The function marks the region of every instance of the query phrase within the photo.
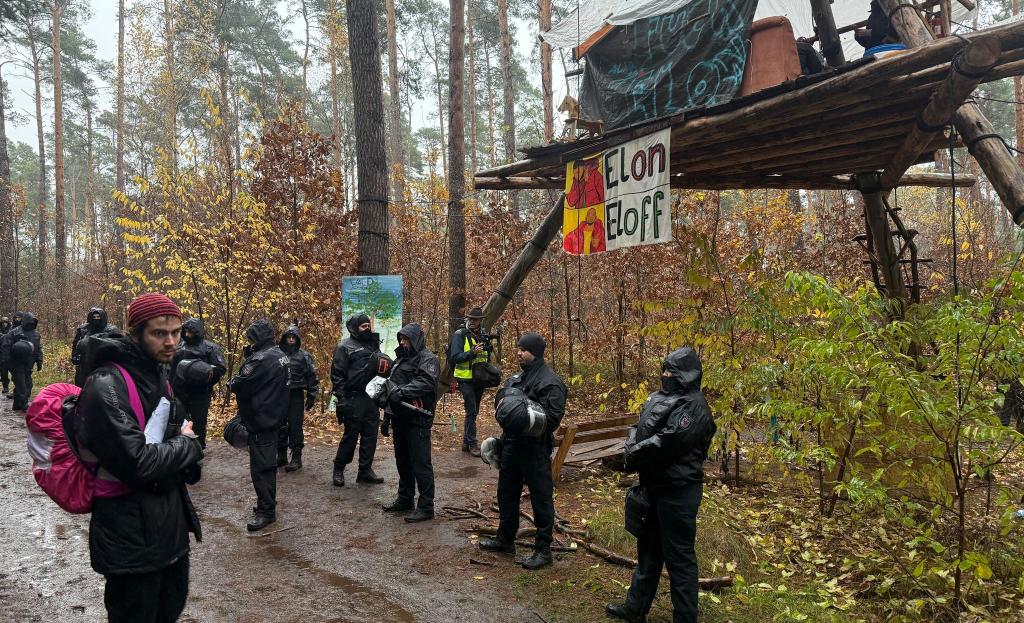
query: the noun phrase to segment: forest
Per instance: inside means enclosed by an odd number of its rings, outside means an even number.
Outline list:
[[[241,361],[245,327],[259,316],[298,325],[324,379],[343,328],[339,286],[346,275],[402,275],[403,321],[421,323],[430,349],[441,355],[468,308],[485,304],[559,196],[556,190],[484,190],[473,187],[473,172],[519,160],[521,148],[553,143],[562,131],[558,101],[580,90],[572,55],[536,37],[579,5],[565,0],[10,0],[0,3],[0,311],[30,310],[38,316],[54,380],[71,374],[66,345],[90,306],[101,304],[120,326],[128,300],[146,291],[166,292],[222,346],[232,371]],[[1024,412],[1007,427],[999,417],[1024,399],[1024,239],[969,149],[952,143],[919,171],[976,177],[972,187],[898,187],[890,198],[915,236],[922,263],[920,300],[899,311],[872,281],[867,256],[854,239],[865,231],[863,198],[856,190],[672,190],[670,242],[587,256],[565,254],[560,238],[547,247],[496,323],[503,369],[514,370],[517,336],[535,330],[548,340],[547,359],[569,387],[568,416],[578,420],[637,413],[657,384],[661,360],[678,346],[692,346],[703,361],[703,388],[717,424],[696,538],[702,577],[731,576],[732,587],[700,594],[703,621],[1015,621],[1024,609]],[[516,576],[511,583],[553,621],[600,621],[602,604],[621,595],[630,575],[606,561],[578,559],[542,578]],[[636,544],[621,526],[627,474],[599,468],[583,470],[555,501],[560,513],[587,527],[595,544],[630,557]],[[983,84],[971,96],[1024,165],[1024,82],[1018,77]],[[1020,12],[1019,0],[989,0],[965,30],[983,28]],[[309,428],[334,434],[327,383]],[[661,594],[655,607],[667,618],[670,600]]]

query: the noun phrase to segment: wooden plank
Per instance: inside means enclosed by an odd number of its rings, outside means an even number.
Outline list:
[[[570,423],[566,429],[562,440],[559,445],[551,466],[552,472],[552,480],[557,481],[561,468],[575,439],[576,433],[576,423]]]
[[[572,464],[589,462],[609,457],[618,456],[623,454],[624,450],[623,444],[619,443],[614,446],[577,455],[570,455],[565,462],[567,464]]]
[[[904,141],[886,165],[880,180],[883,191],[892,189],[912,163],[981,81],[982,77],[994,66],[1002,50],[1000,42],[995,37],[981,37],[974,40],[966,47],[953,65],[947,79],[937,87],[927,106],[922,110]]]
[[[586,432],[578,432],[574,433],[575,443],[584,443],[610,439],[625,438],[628,434],[629,426],[622,426],[620,427],[599,429]]]
[[[639,418],[638,414],[632,414],[590,421],[578,422],[577,427],[578,431],[582,432],[614,427],[629,426],[638,422]]]

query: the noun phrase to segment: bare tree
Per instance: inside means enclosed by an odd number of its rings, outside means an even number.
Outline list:
[[[449,256],[449,333],[454,332],[463,313],[465,305],[466,272],[465,261],[466,250],[464,206],[465,166],[465,146],[463,103],[464,99],[463,79],[464,63],[463,50],[465,33],[464,0],[450,0],[451,32],[449,42],[449,101],[448,188],[449,194],[448,213]]]
[[[65,6],[62,2],[54,1],[51,6],[54,97],[54,150],[55,196],[54,228],[55,234],[55,262],[56,292],[58,297],[64,297],[67,275],[67,246],[64,207],[65,202],[64,191],[64,142],[63,85],[61,63],[61,20]],[[58,326],[63,330],[63,318],[58,318]]]
[[[397,55],[397,27],[394,0],[386,0],[389,71],[388,69],[390,126],[389,147],[392,178],[395,182],[394,199],[401,202],[404,198],[404,159],[402,141],[402,122]]]

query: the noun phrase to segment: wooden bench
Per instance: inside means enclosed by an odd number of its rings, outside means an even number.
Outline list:
[[[630,427],[638,422],[638,414],[606,418],[579,423],[573,422],[561,425],[555,435],[557,447],[552,463],[552,479],[557,480],[563,463],[583,463],[621,454]]]

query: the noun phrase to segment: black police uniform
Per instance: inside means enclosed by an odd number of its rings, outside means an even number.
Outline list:
[[[360,332],[359,325],[370,322],[369,316],[360,314],[349,318],[345,325],[350,335],[340,341],[335,350],[331,369],[332,391],[336,399],[336,413],[339,424],[343,426],[344,432],[338,446],[334,462],[333,481],[336,486],[344,486],[344,469],[354,459],[358,441],[359,453],[357,481],[377,484],[384,481],[374,473],[373,465],[380,421],[380,410],[366,393],[366,387],[376,374],[380,354],[380,335],[370,330]]]
[[[173,385],[176,397],[181,400],[193,423],[194,430],[202,447],[206,448],[206,442],[208,415],[215,386],[226,372],[227,366],[223,353],[219,345],[205,338],[205,326],[199,318],[191,318],[182,323],[183,336],[188,331],[192,337],[183,338],[174,359],[175,368],[182,360],[197,360],[205,362],[213,368],[214,372],[208,383],[197,386],[186,383],[175,374]]]
[[[309,352],[301,348],[301,336],[299,328],[293,325],[284,332],[279,343],[281,350],[290,358],[288,382],[289,394],[288,412],[285,425],[281,429],[278,442],[278,464],[282,463],[289,448],[292,452],[292,463],[287,470],[292,471],[301,468],[301,456],[304,445],[303,427],[304,421],[304,412],[314,405],[319,387],[319,383],[313,358]],[[295,346],[289,346],[285,340],[290,334],[296,338]]]

